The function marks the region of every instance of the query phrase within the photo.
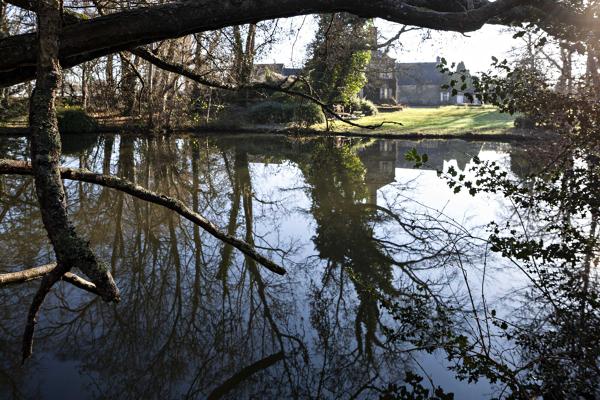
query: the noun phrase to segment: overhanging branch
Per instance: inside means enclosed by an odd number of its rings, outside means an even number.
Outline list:
[[[121,178],[97,174],[87,170],[68,168],[62,167],[61,172],[61,178],[91,183],[121,191],[145,201],[160,205],[178,213],[178,214],[201,227],[210,234],[220,240],[233,246],[249,257],[276,274],[285,275],[286,271],[270,259],[262,255],[246,242],[223,232],[211,222],[185,205],[182,201],[168,196],[156,193]],[[30,164],[22,161],[10,160],[0,160],[0,174],[32,175],[32,169]]]
[[[481,1],[476,8],[460,11],[440,11],[439,0],[422,0],[416,5],[415,1],[387,0],[365,1],[361,0],[189,0],[123,11],[65,26],[61,35],[60,60],[64,69],[99,57],[162,40],[184,36],[188,34],[219,29],[229,26],[256,22],[264,20],[319,13],[348,12],[364,17],[380,17],[393,22],[432,29],[465,32],[477,30],[490,21],[501,22],[504,15],[512,15],[510,23],[517,22],[515,18],[527,18],[527,13],[521,14],[517,11],[532,7],[543,11],[548,18],[559,18],[580,29],[599,30],[597,18],[579,15],[555,0],[511,0]],[[34,78],[36,48],[35,33],[10,37],[0,41],[0,86],[8,86]],[[31,4],[30,1],[17,0],[17,2]]]

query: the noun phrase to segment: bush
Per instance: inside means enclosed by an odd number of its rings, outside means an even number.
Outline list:
[[[362,112],[365,116],[372,116],[378,114],[378,110],[374,103],[366,99],[356,97],[351,99],[349,105],[352,111],[358,111]]]
[[[526,116],[520,116],[516,118],[514,122],[514,126],[519,129],[535,129],[536,125],[535,121],[531,118]]]
[[[28,102],[20,100],[15,99],[11,99],[7,109],[2,105],[0,105],[0,121],[22,120],[26,120],[29,112]]]
[[[83,109],[76,107],[66,107],[58,110],[57,114],[59,131],[63,134],[75,134],[92,133],[97,131],[98,125],[95,119],[87,114]]]
[[[301,102],[295,101],[288,101],[290,102],[269,100],[254,105],[249,108],[246,113],[246,118],[252,123],[259,124],[282,123],[290,123],[302,125],[311,125],[324,122],[324,116],[319,106],[311,102],[305,101]]]
[[[325,121],[325,117],[322,111],[321,107],[314,103],[307,101],[300,103],[296,103],[294,110],[294,118],[293,122],[307,126],[326,122]]]
[[[371,116],[378,114],[378,110],[374,103],[368,100],[364,99],[360,99],[360,110],[364,115]]]

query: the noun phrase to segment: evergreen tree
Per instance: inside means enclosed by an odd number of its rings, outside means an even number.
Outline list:
[[[318,28],[314,41],[309,45],[309,59],[307,66],[311,83],[320,97],[328,104],[339,103],[346,104],[357,95],[367,82],[365,73],[371,57],[369,48],[370,36],[373,24],[372,20],[362,18],[346,13],[319,15]]]

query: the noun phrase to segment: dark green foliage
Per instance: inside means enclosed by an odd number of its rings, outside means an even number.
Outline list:
[[[369,48],[372,30],[372,21],[345,13],[327,14],[319,16],[318,29],[315,39],[309,47],[310,58],[306,66],[312,86],[320,97],[328,104],[340,103],[347,104],[355,97],[367,82],[365,71],[370,61],[371,55]]]
[[[324,122],[324,116],[322,111],[319,106],[311,102],[305,101],[298,102],[294,101],[279,101],[276,99],[266,101],[250,106],[246,113],[246,117],[251,123],[260,124],[269,124],[273,123],[280,124],[284,124],[289,123],[307,126]]]
[[[60,109],[57,112],[58,124],[59,130],[61,134],[77,134],[92,133],[98,131],[98,125],[95,119],[87,114],[85,111],[80,108],[72,107]]]
[[[441,387],[436,388],[433,394],[430,394],[430,390],[423,386],[423,378],[409,371],[406,374],[405,381],[406,385],[400,386],[391,384],[380,397],[380,400],[453,400],[455,396],[451,393],[445,393]]]
[[[358,111],[362,113],[367,116],[373,116],[378,114],[378,110],[374,103],[366,99],[362,99],[358,97],[351,98],[350,105],[352,111]]]
[[[514,124],[516,128],[523,129],[534,129],[535,127],[535,122],[529,118],[521,116],[520,116],[515,119],[515,120]]]
[[[424,164],[428,162],[429,158],[427,154],[419,154],[416,148],[413,148],[405,154],[405,158],[407,161],[411,161],[415,162],[415,168],[419,168],[423,166]]]

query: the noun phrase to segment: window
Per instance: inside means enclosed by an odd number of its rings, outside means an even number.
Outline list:
[[[384,140],[383,140],[379,142],[380,144],[380,151],[383,152],[390,152],[395,150],[393,146],[393,142]]]
[[[385,174],[387,174],[386,175],[394,172],[394,163],[390,161],[380,161],[379,164],[380,173]]]
[[[391,98],[392,93],[391,88],[383,87],[381,88],[380,89],[380,99],[387,99]]]
[[[448,92],[441,92],[441,94],[440,98],[442,102],[451,100],[450,99],[450,93]]]
[[[382,79],[393,79],[393,72],[380,72],[379,74],[379,78]]]

